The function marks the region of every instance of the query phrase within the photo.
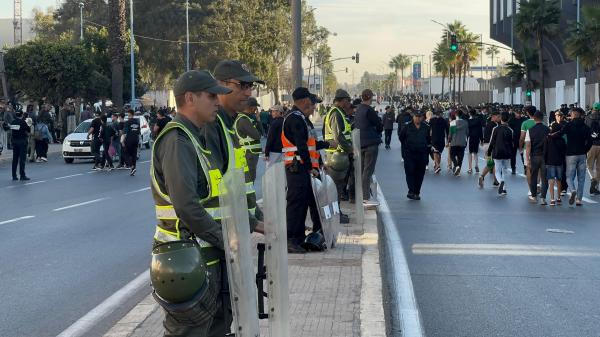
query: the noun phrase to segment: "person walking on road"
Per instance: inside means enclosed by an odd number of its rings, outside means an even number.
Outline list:
[[[449,133],[450,157],[451,155],[453,166],[453,172],[455,176],[460,176],[461,168],[463,163],[465,151],[469,135],[469,127],[468,122],[464,120],[461,111],[458,110],[453,120],[451,118]]]
[[[514,111],[514,114],[509,121],[509,126],[513,131],[513,135],[520,135],[521,128],[523,123],[526,119],[522,116],[522,112],[519,108]],[[523,151],[520,151],[519,144],[520,139],[514,136],[514,148],[513,155],[511,158],[511,170],[512,175],[516,175],[516,163],[517,153],[521,158],[522,165],[526,165],[523,155]]]
[[[12,137],[11,141],[13,153],[12,164],[12,180],[14,181],[18,180],[25,181],[30,180],[25,173],[25,168],[29,133],[31,132],[30,126],[23,120],[23,111],[17,111],[15,117],[10,124],[10,128]],[[20,179],[17,175],[17,165],[19,168]]]
[[[478,156],[480,143],[482,142],[483,136],[483,118],[479,115],[475,109],[469,110],[468,129],[468,160],[469,168],[467,172],[469,174],[473,174],[473,162],[475,169],[475,174],[480,172],[478,164],[479,160]]]
[[[102,119],[102,135],[101,133],[103,149],[102,156],[102,165],[106,170],[111,171],[114,169],[113,163],[113,159],[111,155],[111,146],[114,139],[116,135],[115,129],[113,128],[112,123],[109,123],[106,115],[103,115],[101,119]]]
[[[124,128],[124,141],[122,144],[125,150],[127,162],[127,166],[130,167],[130,175],[134,176],[136,172],[137,153],[139,145],[140,131],[140,127],[139,120],[135,118],[134,110],[130,109],[128,112],[128,119],[125,123]]]
[[[380,204],[375,200],[371,199],[371,194],[377,191],[371,191],[371,184],[377,161],[379,145],[382,143],[381,136],[383,129],[383,124],[377,113],[371,105],[373,101],[374,93],[369,89],[364,89],[361,95],[362,102],[357,108],[354,123],[355,127],[360,130],[362,163],[362,170],[363,204],[368,207],[378,206]]]
[[[439,174],[441,171],[441,157],[444,150],[446,146],[446,141],[448,137],[449,130],[449,126],[446,120],[442,117],[443,112],[440,110],[436,110],[433,117],[431,118],[429,123],[431,131],[431,136],[432,148],[434,164],[434,170],[435,174]]]
[[[217,94],[229,94],[230,89],[220,86],[208,71],[191,70],[179,77],[173,90],[178,110],[178,114],[158,136],[152,149],[151,186],[158,221],[153,242],[153,259],[161,263],[153,263],[150,272],[155,298],[165,312],[163,323],[165,337],[195,337],[224,336],[229,332],[232,321],[231,303],[228,293],[227,269],[223,265],[225,257],[222,225],[220,217],[221,211],[219,201],[218,178],[225,173],[215,166],[222,160],[200,145],[200,131],[207,123],[214,122],[219,105]],[[159,282],[161,278],[165,278],[171,282]],[[195,280],[190,282],[185,279]]]
[[[396,119],[395,114],[393,107],[387,106],[385,109],[385,113],[383,117],[383,121],[385,136],[385,148],[389,150],[391,148],[390,145],[391,142],[394,125],[395,119]]]
[[[498,194],[503,196],[507,194],[505,187],[505,172],[508,168],[510,164],[510,159],[512,154],[513,142],[513,134],[512,129],[508,126],[509,116],[508,112],[503,112],[501,116],[501,124],[493,129],[487,154],[490,157],[494,160],[495,172],[495,176],[499,183]]]
[[[91,123],[90,127],[88,131],[88,139],[91,139],[91,152],[94,158],[94,165],[93,170],[98,170],[102,169],[101,164],[101,157],[100,148],[102,144],[101,134],[100,134],[102,127],[101,113],[97,110],[94,115],[95,116]]]
[[[494,178],[494,186],[498,186],[500,184],[495,177],[494,171],[495,167],[494,160],[488,154],[489,145],[493,131],[499,124],[500,120],[498,112],[492,111],[484,129],[483,138],[483,147],[486,163],[486,165],[483,170],[478,180],[479,187],[482,188],[484,187],[484,179],[489,172]]]
[[[586,118],[586,125],[591,129],[592,146],[588,153],[587,158],[588,171],[591,177],[590,195],[596,195],[600,194],[599,186],[600,176],[600,102],[596,102],[593,106],[592,113]]]
[[[541,178],[541,197],[540,201],[541,205],[547,205],[546,198],[548,188],[547,171],[544,158],[544,145],[550,130],[542,123],[543,115],[541,111],[536,111],[533,117],[535,125],[528,130],[525,138],[525,142],[528,155],[526,159],[527,166],[531,171],[531,181],[529,186],[531,194],[528,200],[532,203],[537,203],[538,189],[537,183],[539,175]]]
[[[547,177],[550,197],[550,206],[561,205],[562,182],[564,171],[563,165],[564,166],[566,151],[566,143],[564,137],[553,137],[547,136],[544,149],[544,158],[546,166]],[[560,131],[562,127],[561,123],[564,118],[564,116],[561,110],[557,110],[554,114],[554,121],[550,127],[550,133],[556,133]],[[555,196],[554,187],[556,183],[557,189],[556,198]]]
[[[421,200],[420,196],[421,188],[425,173],[429,155],[431,151],[431,131],[429,126],[423,122],[424,114],[422,111],[416,110],[413,113],[413,120],[402,128],[399,138],[402,145],[402,156],[404,160],[405,175],[408,188],[407,198],[413,200]]]
[[[53,138],[45,119],[38,121],[34,128],[35,146],[36,147],[35,151],[37,156],[36,162],[47,162],[47,159],[49,144],[53,142]]]
[[[572,120],[564,126],[560,131],[551,135],[551,137],[561,137],[566,134],[566,144],[567,142],[566,154],[567,174],[568,182],[571,192],[569,199],[569,205],[576,203],[577,206],[583,206],[582,200],[586,174],[586,158],[587,154],[591,148],[593,142],[590,128],[585,123],[583,117],[585,113],[582,108],[572,108],[570,112]],[[577,188],[575,188],[575,178],[577,178]]]

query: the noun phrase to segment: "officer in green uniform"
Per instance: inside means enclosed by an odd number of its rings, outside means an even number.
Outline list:
[[[214,122],[219,106],[218,96],[230,93],[231,89],[220,86],[208,71],[191,70],[185,73],[178,79],[174,87],[174,93],[178,112],[174,120],[168,123],[156,140],[152,149],[151,174],[152,182],[151,186],[158,222],[155,230],[152,264],[150,271],[154,297],[165,311],[164,336],[224,336],[229,330],[232,320],[230,309],[231,302],[227,293],[227,277],[224,262],[224,245],[221,224],[221,210],[219,206],[219,183],[225,171],[221,165],[221,159],[206,149],[200,142],[200,131],[206,124]]]
[[[254,183],[256,179],[256,170],[260,154],[262,150],[260,141],[262,132],[259,130],[258,123],[255,117],[256,112],[259,105],[255,97],[250,97],[248,100],[248,105],[242,113],[238,113],[234,123],[234,130],[242,148],[245,150],[245,156],[248,164],[250,178]]]
[[[348,199],[344,195],[346,180],[345,180],[350,164],[350,160],[349,156],[353,153],[352,136],[352,129],[350,124],[345,117],[346,111],[350,109],[351,103],[351,97],[344,89],[338,89],[335,94],[333,106],[325,116],[323,129],[325,141],[329,142],[330,146],[326,151],[327,155],[325,162],[326,172],[331,176],[335,183],[338,193],[339,200]],[[345,215],[340,213],[340,223],[348,223],[350,219]]]
[[[226,60],[218,63],[213,72],[220,85],[224,86],[232,90],[230,94],[219,95],[219,101],[220,105],[215,122],[209,123],[202,129],[201,140],[206,147],[215,157],[220,158],[219,168],[225,168],[229,163],[229,147],[226,140],[228,136],[231,140],[235,159],[236,168],[244,168],[246,185],[247,199],[249,211],[252,216],[251,222],[258,220],[262,221],[262,211],[256,206],[256,197],[253,180],[250,174],[250,169],[246,159],[246,151],[241,145],[234,129],[234,123],[239,112],[243,111],[248,106],[248,102],[256,83],[265,83],[248,71],[247,67],[238,61]]]

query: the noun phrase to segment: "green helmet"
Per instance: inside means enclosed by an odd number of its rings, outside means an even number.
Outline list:
[[[327,155],[326,166],[330,169],[334,171],[341,172],[346,172],[348,169],[350,164],[349,162],[349,158],[348,154],[341,152],[334,152]]]
[[[180,303],[191,299],[208,282],[206,266],[201,253],[201,249],[196,242],[188,241],[178,241],[161,244],[155,247],[152,252],[152,258],[150,272],[151,282],[157,294],[163,299],[171,303]]]
[[[595,110],[600,111],[600,102],[597,102],[593,104],[593,110]]]

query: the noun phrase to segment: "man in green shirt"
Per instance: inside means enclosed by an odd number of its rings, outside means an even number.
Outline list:
[[[525,148],[525,138],[528,130],[532,128],[536,123],[533,117],[537,110],[535,106],[525,106],[524,110],[529,118],[521,124],[521,129],[519,143],[519,151],[523,152]],[[530,185],[531,175],[529,168],[526,165],[524,168],[527,179],[528,185]],[[523,158],[529,158],[529,154],[525,153]]]

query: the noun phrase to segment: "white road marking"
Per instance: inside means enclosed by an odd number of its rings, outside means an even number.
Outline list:
[[[68,175],[66,176],[54,178],[56,180],[66,179],[69,178],[78,176],[82,176],[84,174],[80,173],[78,174]]]
[[[150,280],[148,269],[141,274],[122,288],[116,292],[82,317],[58,335],[57,337],[75,337],[84,336],[97,324],[103,319],[119,308],[125,303],[141,288],[149,284]]]
[[[147,161],[142,161],[136,163],[143,164],[148,163],[151,161],[149,160],[145,160]]]
[[[600,257],[600,250],[594,249],[565,246],[527,245],[497,244],[413,244],[412,249],[412,253],[416,255],[469,255],[492,256],[537,256],[560,257]]]
[[[8,224],[9,223],[13,223],[18,221],[23,220],[34,218],[36,217],[32,215],[29,216],[24,216],[17,218],[12,219],[0,222],[0,225]]]
[[[25,185],[25,186],[38,184],[40,183],[44,183],[47,181],[43,180],[41,181],[36,181],[23,184]]]
[[[397,226],[392,218],[390,209],[378,183],[377,192],[379,204],[379,214],[382,218],[385,234],[383,237],[387,239],[386,245],[388,249],[393,286],[396,292],[396,300],[394,304],[399,317],[396,317],[401,323],[402,332],[404,337],[420,337],[425,336],[419,311],[416,301],[412,282],[410,272]]]
[[[144,188],[132,191],[125,193],[125,195],[128,195],[137,193],[145,191],[150,190],[150,187],[146,187]]]
[[[98,198],[100,199],[96,199],[84,202],[71,205],[59,208],[54,209],[53,211],[60,211],[73,208],[90,204],[99,202],[105,200],[110,199],[108,198]]]
[[[551,233],[568,234],[574,234],[575,232],[570,230],[556,229],[550,229],[550,228],[546,230],[547,232]]]

